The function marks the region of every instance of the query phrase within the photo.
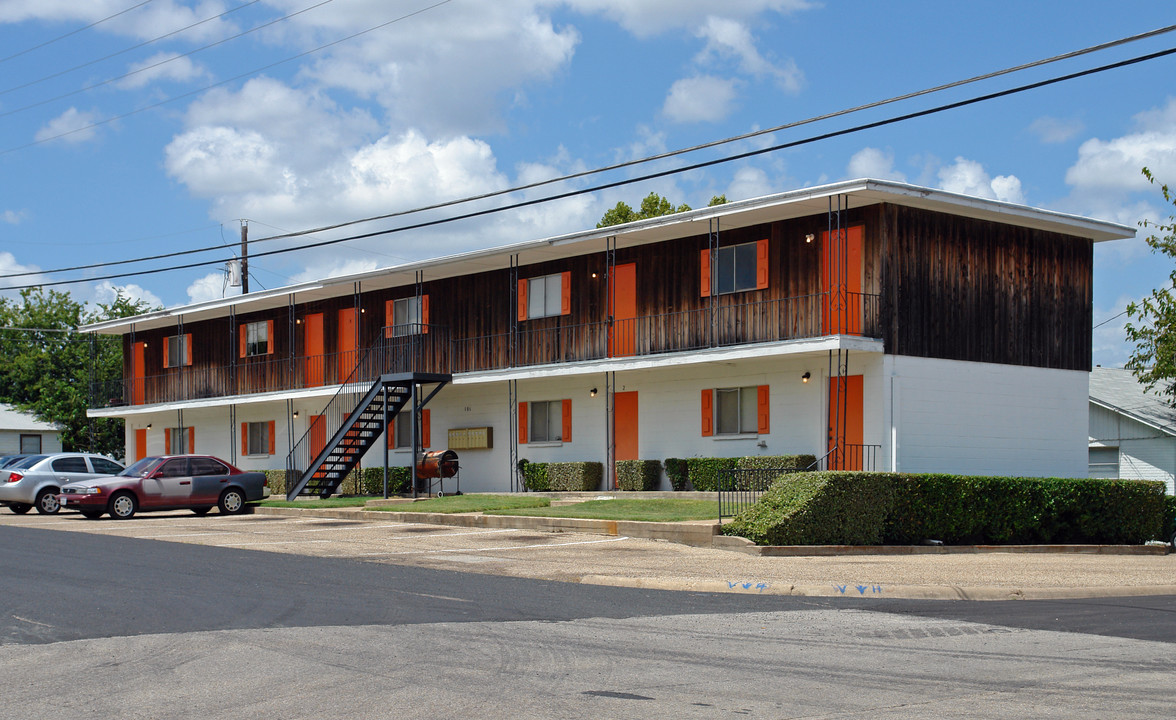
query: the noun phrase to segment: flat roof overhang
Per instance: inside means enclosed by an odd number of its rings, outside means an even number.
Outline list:
[[[512,256],[518,256],[518,264],[527,265],[603,251],[609,238],[615,238],[618,249],[706,234],[712,220],[719,220],[720,230],[738,228],[827,213],[834,198],[841,195],[843,211],[884,202],[1080,237],[1098,242],[1135,237],[1134,227],[1062,213],[890,181],[859,179],[797,190],[624,224],[415,262],[190,305],[82,326],[81,332],[119,335],[134,331],[176,326],[179,318],[191,322],[226,317],[232,308],[239,315],[352,294],[358,284],[362,292],[415,285],[417,272],[423,272],[429,281],[509,268]]]

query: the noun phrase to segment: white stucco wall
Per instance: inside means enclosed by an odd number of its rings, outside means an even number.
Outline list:
[[[1088,373],[1083,372],[887,355],[886,372],[890,396],[889,439],[895,470],[911,472],[945,472],[970,474],[1077,477],[1087,476],[1088,414]]]

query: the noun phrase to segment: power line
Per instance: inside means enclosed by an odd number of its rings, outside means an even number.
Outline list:
[[[0,155],[4,155],[108,124],[200,93],[264,71],[315,53],[423,13],[448,3],[453,0],[440,0],[433,4],[353,34],[234,76],[221,81],[150,104],[122,114],[109,117],[71,130],[35,140],[29,143],[0,150]]]
[[[79,28],[2,58],[0,58],[0,63],[6,62],[13,59],[60,41],[91,28],[120,16],[151,2],[153,0],[144,0],[137,4]]]
[[[624,179],[558,194],[408,225],[286,248],[252,254],[250,258],[259,258],[339,244],[345,242],[420,229],[526,207],[691,171],[878,128],[1033,90],[1071,80],[1176,54],[1176,47],[1097,67],[967,99],[793,141],[632,178]],[[2,288],[7,290],[56,286],[135,276],[141,276],[224,263],[229,259],[220,259],[213,261],[199,262],[141,271],[135,271],[81,279]]]
[[[316,228],[253,239],[251,244],[303,236],[363,223],[420,213],[510,194],[539,187],[657,161],[822,121],[934,93],[1103,50],[1170,32],[1176,29],[1176,25],[1168,26],[1043,59],[910,93],[748,133],[598,168],[482,194],[391,213],[354,220]],[[83,270],[186,256],[223,249],[219,246],[210,246],[125,260],[104,262],[50,270],[10,273],[6,277],[17,277]]]
[[[316,4],[234,35],[205,45],[184,53],[174,55],[149,65],[128,72],[116,77],[106,79],[60,95],[0,113],[0,117],[5,117],[76,95],[122,80],[226,43],[330,3],[335,0],[323,0]],[[237,10],[261,0],[254,0],[235,9]]]

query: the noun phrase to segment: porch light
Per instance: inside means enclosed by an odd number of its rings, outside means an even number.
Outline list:
[[[811,376],[810,372],[806,371],[801,377],[802,383],[806,383],[806,385],[809,381]]]
[[[808,243],[812,243],[815,239],[815,235],[811,233],[805,235],[805,242]]]
[[[152,425],[150,422],[148,425],[147,423],[146,429],[148,430],[152,429]]]
[[[593,387],[589,392],[589,396],[593,398],[597,396],[597,392],[598,392],[597,388]]]
[[[296,419],[299,417],[299,413],[298,411],[294,411],[292,415],[293,418]]]

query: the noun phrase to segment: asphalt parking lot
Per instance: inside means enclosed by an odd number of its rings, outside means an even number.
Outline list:
[[[1107,555],[995,553],[968,555],[788,557],[756,557],[721,549],[692,547],[664,541],[612,536],[502,528],[470,528],[392,521],[312,516],[307,510],[286,515],[255,513],[232,516],[213,514],[202,517],[179,511],[139,515],[127,521],[88,520],[72,512],[49,516],[0,512],[0,524],[71,532],[105,534],[128,538],[235,548],[573,582],[653,588],[784,595],[976,599],[1047,598],[1176,594],[1176,555]]]

